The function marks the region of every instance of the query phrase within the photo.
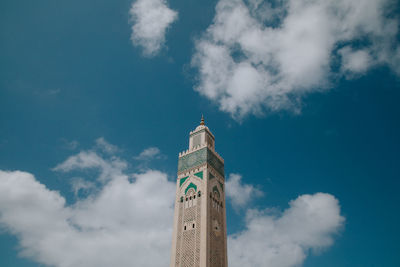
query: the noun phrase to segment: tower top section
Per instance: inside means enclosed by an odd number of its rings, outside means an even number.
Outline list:
[[[209,129],[205,124],[204,116],[202,115],[200,123],[195,129],[196,130],[194,130],[190,132],[190,136],[196,135],[197,134],[203,131],[205,131],[211,136],[214,141],[215,139],[215,137],[214,136]]]
[[[190,132],[189,146],[189,150],[192,150],[197,148],[201,146],[207,146],[211,148],[213,150],[215,150],[215,138],[214,136],[209,129],[205,124],[204,120],[204,116],[202,114],[200,125],[197,126],[196,129]]]
[[[190,132],[189,141],[189,148],[185,151],[179,153],[178,170],[178,174],[185,173],[202,165],[207,163],[220,173],[221,177],[224,177],[224,161],[222,157],[215,151],[215,138],[209,129],[205,124],[203,115],[200,124],[194,130]]]

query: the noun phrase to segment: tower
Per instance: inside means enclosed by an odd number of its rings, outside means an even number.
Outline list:
[[[215,140],[214,136],[205,124],[202,116],[201,123],[194,131],[190,132],[189,143],[189,149],[179,154],[175,204],[174,224],[173,231],[171,260],[170,267],[227,267],[227,244],[224,181],[224,161],[215,150]]]

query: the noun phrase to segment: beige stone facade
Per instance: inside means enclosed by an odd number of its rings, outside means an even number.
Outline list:
[[[190,132],[189,145],[189,149],[179,154],[177,185],[176,195],[171,258],[170,267],[227,267],[227,249],[226,226],[224,175],[224,160],[215,151],[215,138],[202,119],[202,122],[194,131]]]

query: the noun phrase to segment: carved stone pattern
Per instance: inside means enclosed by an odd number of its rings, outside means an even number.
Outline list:
[[[184,222],[186,222],[193,221],[195,218],[196,214],[195,205],[193,208],[193,206],[189,208],[186,208],[184,216]]]
[[[208,162],[220,175],[224,177],[224,165],[222,161],[207,147],[204,148],[196,151],[179,158],[178,165],[178,173],[180,173],[200,165],[206,163],[204,162]]]
[[[201,215],[200,217],[201,211],[201,201],[198,201],[197,209],[196,224],[196,242],[195,261],[195,267],[199,267],[200,265],[200,245],[201,227]]]
[[[193,247],[195,239],[195,230],[188,230],[183,232],[183,236],[182,255],[182,267],[189,267],[194,266],[194,252]]]
[[[218,158],[211,150],[207,149],[207,161],[218,173],[224,177],[224,165]]]
[[[182,227],[183,229],[182,221],[182,217],[183,213],[184,205],[183,203],[179,203],[179,213],[177,226],[178,228],[177,234],[176,249],[175,266],[179,266],[180,264],[181,247],[182,233]]]
[[[205,132],[205,129],[201,129],[203,130],[200,130],[196,132],[191,133],[190,136],[191,137],[194,135],[201,134],[199,133]]]
[[[201,136],[199,134],[195,134],[197,135],[193,136],[193,145],[191,146],[195,147],[200,145],[201,143]]]
[[[224,236],[223,234],[225,230],[225,222],[223,221],[222,210],[218,210],[212,207],[212,201],[209,201],[209,206],[210,214],[209,225],[210,233],[209,231],[210,245],[210,249],[209,253],[210,257],[210,267],[221,267],[225,266],[224,243]],[[217,236],[214,231],[212,221],[216,218],[220,223],[221,230],[221,235]]]
[[[178,229],[177,244],[175,266],[188,267],[200,267],[200,245],[201,215],[201,201],[198,201],[196,206],[184,209],[184,201],[180,206],[178,220]],[[183,222],[192,222],[193,220],[195,223],[195,228],[193,229],[189,226],[187,230],[183,230]]]
[[[206,162],[207,160],[207,149],[206,147],[204,148],[196,151],[192,153],[186,155],[180,158],[179,157],[178,166],[178,173],[192,168]]]

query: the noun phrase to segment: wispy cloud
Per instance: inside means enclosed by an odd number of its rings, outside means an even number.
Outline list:
[[[72,140],[70,141],[64,138],[61,138],[61,141],[63,145],[63,147],[69,150],[74,150],[79,146],[79,142],[75,140]]]
[[[242,176],[238,174],[230,174],[226,182],[226,196],[233,207],[237,211],[242,208],[246,207],[251,201],[255,201],[259,197],[263,195],[262,191],[252,185],[241,183]]]
[[[76,178],[71,179],[71,185],[75,196],[77,197],[79,194],[82,191],[86,193],[96,188],[96,184],[94,182],[86,180],[78,177]]]
[[[52,95],[56,95],[60,93],[61,91],[61,89],[59,88],[55,89],[53,89],[48,91],[49,94]]]
[[[134,157],[137,160],[149,160],[157,158],[159,158],[162,156],[161,153],[160,149],[156,147],[151,147],[144,149],[139,155]]]
[[[131,20],[133,24],[132,27],[132,31],[131,40],[134,45],[142,47],[144,56],[155,56],[160,51],[164,44],[166,32],[169,27],[178,17],[178,13],[168,7],[166,0],[137,0],[132,5],[130,10]]]
[[[111,179],[118,177],[123,176],[123,170],[127,168],[127,162],[115,156],[109,159],[105,159],[100,155],[94,151],[89,150],[87,151],[82,151],[75,155],[71,156],[63,162],[59,164],[53,168],[54,171],[67,172],[78,170],[83,170],[87,169],[100,170],[100,174],[99,179],[102,182],[106,182]]]
[[[98,148],[102,150],[104,152],[109,154],[113,154],[119,151],[118,147],[114,145],[111,144],[104,139],[104,137],[99,137],[101,138],[96,139],[96,141],[95,141]]]
[[[312,92],[329,89],[334,81],[334,77],[355,78],[374,67],[385,64],[400,75],[400,47],[397,40],[398,30],[398,17],[392,15],[394,1],[390,0],[318,0],[314,1],[300,0],[276,0],[274,7],[268,1],[256,0],[247,1],[239,0],[219,0],[213,22],[202,37],[197,40],[195,53],[192,59],[192,65],[198,69],[198,84],[195,88],[198,92],[219,104],[220,109],[230,113],[233,117],[240,119],[249,114],[260,114],[282,110],[300,111],[302,95]]]

